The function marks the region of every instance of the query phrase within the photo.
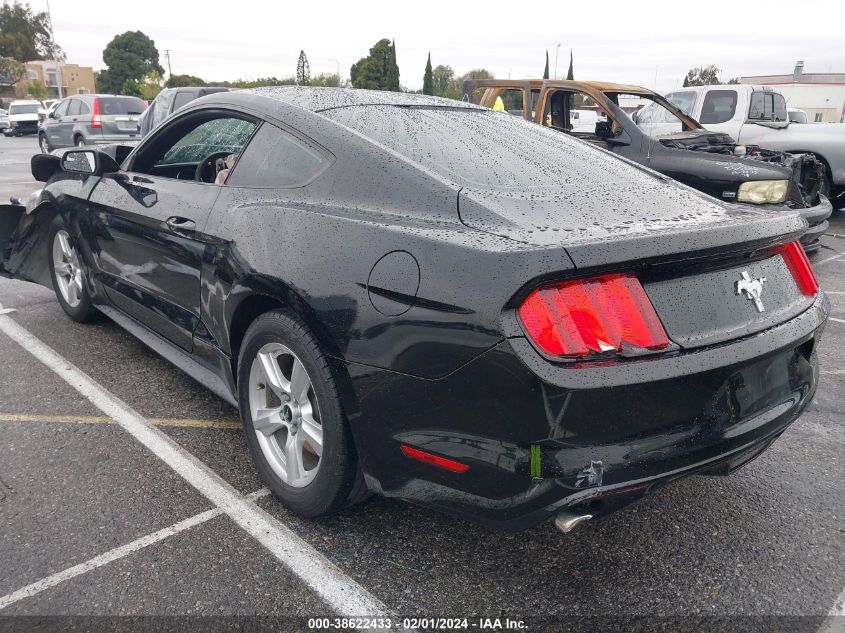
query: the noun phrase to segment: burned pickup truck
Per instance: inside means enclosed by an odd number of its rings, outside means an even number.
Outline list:
[[[750,145],[739,145],[727,134],[707,130],[657,93],[642,87],[598,82],[550,80],[467,80],[462,85],[463,99],[488,107],[494,107],[582,139],[638,163],[721,200],[756,205],[777,206],[800,212],[810,226],[801,241],[806,251],[820,248],[820,237],[827,228],[833,205],[820,192],[825,167],[812,155],[784,153]],[[630,116],[623,110],[623,105],[630,107],[644,102],[653,104]]]

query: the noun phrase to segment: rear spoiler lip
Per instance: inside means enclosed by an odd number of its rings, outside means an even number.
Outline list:
[[[564,245],[577,270],[611,267],[634,263],[638,266],[659,262],[687,261],[731,254],[747,253],[798,240],[808,227],[807,221],[797,212],[786,214],[762,214],[758,217],[746,217],[740,222],[731,221],[685,227],[674,230],[651,231]]]

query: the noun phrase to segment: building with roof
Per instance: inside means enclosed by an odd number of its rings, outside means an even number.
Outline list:
[[[739,83],[771,87],[785,96],[788,107],[803,110],[807,115],[808,122],[845,122],[845,73],[804,73],[804,61],[797,61],[792,74],[774,75],[742,76]]]

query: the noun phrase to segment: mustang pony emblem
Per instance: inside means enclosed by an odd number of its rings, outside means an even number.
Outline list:
[[[752,279],[747,271],[743,271],[741,274],[742,279],[736,282],[736,294],[740,295],[744,293],[748,299],[753,301],[758,312],[763,312],[765,309],[761,300],[761,296],[763,288],[763,283],[766,282],[766,278],[762,277],[758,279]]]

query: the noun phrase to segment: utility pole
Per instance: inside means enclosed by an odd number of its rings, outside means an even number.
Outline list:
[[[556,47],[555,62],[554,79],[557,80],[558,76],[557,72],[558,64],[558,59],[559,49],[562,43],[558,43]]]
[[[56,49],[51,12],[49,2],[49,0],[46,0],[48,19],[50,26],[50,34],[52,46],[52,54],[53,60],[56,66],[57,90],[57,96],[60,101],[63,97],[61,63],[56,58]]]
[[[172,72],[171,68],[170,55],[171,49],[165,49],[165,56],[167,61],[168,73],[168,78],[172,78]]]

